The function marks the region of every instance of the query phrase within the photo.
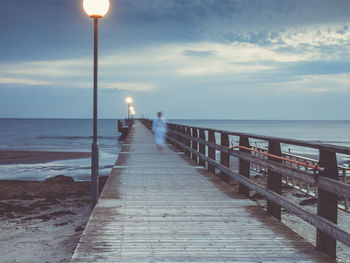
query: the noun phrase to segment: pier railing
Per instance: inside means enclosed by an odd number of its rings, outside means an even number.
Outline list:
[[[307,164],[314,166],[318,165],[318,160],[290,153],[290,148],[288,152],[282,152],[282,156],[284,159],[282,163],[288,166],[296,168],[300,170],[308,172],[313,171],[308,169]],[[287,176],[282,176],[282,183],[295,189],[311,197],[317,197],[317,192],[318,188],[311,185]],[[349,167],[338,165],[338,171],[339,179],[345,183],[350,183],[350,172]],[[263,167],[253,163],[251,163],[250,166],[251,171],[253,171],[265,178],[267,176],[268,170]],[[340,198],[338,204],[338,208],[343,210],[350,213],[349,206],[349,198]],[[250,146],[254,149],[259,153],[253,152],[252,154],[258,155],[261,152],[268,152],[268,148],[261,147],[255,146]]]
[[[221,179],[228,182],[230,178],[239,182],[239,191],[246,196],[250,196],[250,191],[254,191],[267,199],[267,212],[278,219],[281,220],[281,207],[317,228],[316,247],[334,258],[336,257],[336,240],[350,247],[350,234],[337,225],[338,207],[338,199],[350,200],[350,184],[339,179],[339,174],[336,154],[350,155],[350,148],[298,140],[274,137],[253,134],[190,126],[179,124],[169,123],[167,137],[169,141],[200,165],[205,167],[213,173],[219,172]],[[315,188],[317,193],[317,214],[307,211],[297,204],[291,202],[282,195],[282,178],[291,178]],[[281,144],[317,149],[319,153],[318,163],[313,164],[306,161],[290,160],[281,152]],[[251,165],[262,168],[266,170],[267,178],[265,185],[260,184],[250,178]],[[268,146],[266,152],[250,145],[252,139],[266,142]],[[238,167],[231,167],[230,157],[238,158]],[[151,129],[152,121],[145,119],[140,120]],[[236,137],[239,145],[230,145],[231,137]],[[305,168],[300,169],[301,165]],[[217,138],[221,139],[217,142]]]

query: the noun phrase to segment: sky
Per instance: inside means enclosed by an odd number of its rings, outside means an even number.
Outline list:
[[[207,119],[350,120],[350,0],[110,0],[110,10],[99,22],[99,51],[98,118],[124,118],[127,113],[126,96],[132,96],[137,117],[154,117],[160,109],[168,119]],[[93,44],[93,20],[86,15],[82,6],[83,0],[1,0],[2,18],[0,22],[0,118],[92,118]]]

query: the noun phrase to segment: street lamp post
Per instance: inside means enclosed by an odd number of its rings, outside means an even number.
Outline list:
[[[99,154],[99,150],[97,138],[97,122],[98,118],[97,111],[97,99],[98,91],[97,93],[98,71],[98,19],[103,17],[107,12],[109,8],[109,0],[83,0],[83,6],[85,11],[90,17],[94,19],[94,59],[93,82],[93,137],[91,159],[91,209],[92,211],[97,203],[98,197],[98,184]]]
[[[135,112],[134,107],[130,107],[130,113],[131,119],[134,119]]]
[[[128,105],[128,120],[130,123],[130,109],[132,101],[132,98],[131,97],[127,97],[126,100],[126,101]]]

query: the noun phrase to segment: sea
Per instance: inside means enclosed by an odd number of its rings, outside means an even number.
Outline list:
[[[80,152],[91,152],[92,136],[92,129],[93,125],[92,120],[86,119],[11,119],[0,119],[0,150],[24,150],[47,151]],[[71,176],[78,181],[90,180],[91,158],[84,158],[82,159],[62,160],[45,163],[25,164],[0,165],[0,179],[41,180],[59,175]],[[119,154],[123,142],[118,140],[119,136],[117,125],[117,120],[109,119],[100,119],[98,123],[99,163],[99,175],[108,175]]]
[[[92,120],[86,119],[7,119],[0,119],[0,150],[25,150],[79,152],[90,152],[92,140]],[[308,120],[190,120],[172,119],[167,122],[194,126],[212,128],[230,131],[243,132],[262,135],[302,140],[350,147],[350,120],[338,121]],[[41,180],[59,175],[71,176],[76,180],[90,180],[91,158],[54,161],[46,163],[0,165],[0,179]],[[100,150],[100,166],[99,171],[100,175],[108,175],[119,154],[123,141],[119,140],[119,136],[116,119],[100,119],[98,123],[98,138]],[[282,151],[289,151],[298,155],[317,155],[318,151],[308,148],[282,145]],[[337,155],[338,162],[343,165],[350,165],[350,156],[342,155]],[[257,140],[250,143],[262,147],[267,147],[266,142]],[[229,140],[233,146],[238,143],[238,138],[233,138]]]

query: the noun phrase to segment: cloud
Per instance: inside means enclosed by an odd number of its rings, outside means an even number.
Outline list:
[[[296,62],[308,60],[313,56],[313,53],[298,53],[293,50],[288,52],[284,51],[274,50],[270,47],[265,47],[255,44],[238,42],[230,43],[206,42],[196,42],[192,43],[188,43],[166,44],[155,47],[147,47],[111,54],[101,59],[101,72],[104,71],[106,75],[125,74],[130,74],[134,76],[154,76],[169,75],[174,76],[178,75],[193,76],[205,75],[236,74],[241,73],[246,74],[275,69],[274,63],[285,62]]]
[[[192,56],[196,57],[196,56],[200,57],[204,57],[214,55],[215,53],[216,52],[211,50],[205,51],[188,50],[187,49],[183,51],[183,55],[188,56]]]
[[[165,43],[137,48],[121,49],[117,51],[104,52],[100,55],[99,72],[99,88],[104,89],[112,89],[136,91],[138,92],[169,89],[175,82],[184,87],[192,83],[203,83],[204,80],[208,80],[212,83],[233,83],[238,86],[254,83],[258,85],[262,83],[272,83],[272,87],[277,83],[284,86],[274,86],[278,89],[295,90],[302,89],[316,91],[316,89],[312,89],[311,84],[316,83],[319,88],[318,92],[330,91],[341,92],[348,92],[344,83],[345,79],[341,82],[337,82],[331,76],[339,76],[348,72],[341,61],[344,57],[343,52],[338,49],[333,53],[329,52],[324,53],[323,48],[315,45],[312,37],[301,37],[315,31],[307,31],[292,33],[282,32],[279,36],[275,35],[276,44],[263,45],[239,41],[224,43],[208,41],[202,41],[182,43]],[[33,83],[32,85],[47,85],[66,88],[91,88],[92,82],[92,59],[84,57],[62,60],[32,61],[0,65],[1,78],[6,81]],[[340,46],[349,36],[346,27],[337,33],[334,29],[327,40],[320,32],[318,44],[323,41],[333,47],[338,42]],[[329,76],[323,79],[321,74]],[[330,60],[333,64],[329,65]]]
[[[278,84],[280,87],[279,92],[310,93],[350,93],[350,74],[331,74],[327,75],[310,75],[304,76],[297,80],[286,82],[282,84]]]
[[[350,32],[348,24],[338,24],[334,25],[324,24],[319,25],[297,28],[292,28],[278,34],[279,42],[275,41],[278,46],[284,46],[297,48],[302,46],[303,47],[317,47],[338,46],[342,46],[346,44],[350,43]]]
[[[348,19],[348,11],[350,7],[349,1],[345,0],[337,0],[336,4],[331,0],[308,1],[300,0],[281,1],[279,0],[229,0],[200,0],[190,1],[168,0],[146,0],[142,1],[136,0],[122,0],[118,2],[118,10],[122,10],[117,14],[127,20],[127,18],[140,23],[145,23],[153,21],[182,21],[186,25],[190,21],[194,24],[201,22],[207,22],[203,25],[207,26],[207,23],[211,23],[215,26],[222,25],[222,21],[241,27],[272,26],[291,25],[298,25],[301,23],[318,23],[324,21],[330,23]]]
[[[155,90],[156,89],[155,85],[151,84],[143,83],[101,83],[101,88],[104,89],[117,89],[121,90],[138,91],[146,91],[146,92]]]
[[[86,59],[77,58],[77,59],[58,60],[36,61],[32,61],[16,63],[12,63],[0,66],[2,74],[13,75],[38,76],[43,77],[56,77],[77,76],[85,75],[84,74],[87,68],[87,67],[91,68],[92,62]]]
[[[14,85],[22,85],[35,86],[52,85],[52,83],[44,81],[31,79],[16,78],[4,77],[0,77],[0,86],[1,84]]]

